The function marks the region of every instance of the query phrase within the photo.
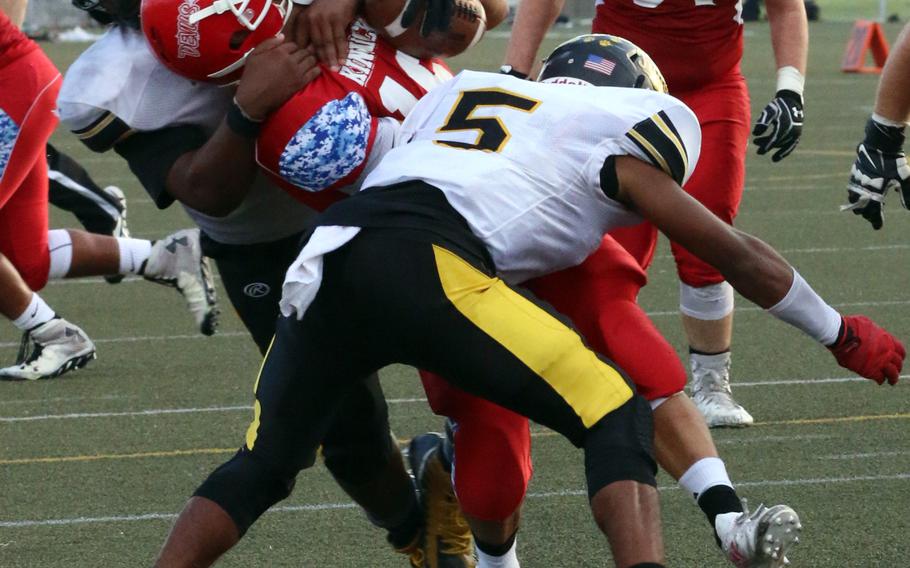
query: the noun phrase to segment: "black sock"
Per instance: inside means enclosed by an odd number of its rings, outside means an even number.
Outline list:
[[[714,356],[730,352],[730,348],[725,349],[721,351],[715,352],[711,352],[701,351],[694,348],[690,346],[688,348],[689,353],[692,354],[706,356]]]
[[[715,485],[698,496],[697,502],[699,506],[705,514],[713,530],[715,530],[715,538],[719,547],[721,543],[715,528],[715,520],[718,515],[733,512],[743,512],[742,504],[736,492],[733,488],[726,485]]]
[[[516,539],[517,531],[508,538],[506,542],[500,545],[496,545],[484,542],[479,539],[475,536],[475,545],[479,550],[488,555],[498,557],[505,555],[512,547]]]
[[[665,568],[664,564],[649,562],[639,563],[630,567],[631,568]]]

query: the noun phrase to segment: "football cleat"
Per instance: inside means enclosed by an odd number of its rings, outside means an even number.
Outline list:
[[[692,376],[692,400],[705,419],[709,428],[722,427],[742,427],[751,425],[754,421],[753,417],[740,405],[733,399],[730,384],[730,360],[728,356],[720,357],[715,361],[709,357],[690,357]]]
[[[127,224],[127,204],[125,195],[121,189],[116,186],[106,186],[101,190],[116,202],[119,213],[115,226],[111,232],[111,236],[115,238],[127,238],[131,236]],[[124,279],[124,275],[118,274],[105,276],[104,279],[111,284],[116,284],[120,282]]]
[[[212,275],[208,259],[203,256],[201,250],[199,229],[189,229],[176,232],[163,239],[154,242],[149,256],[141,273],[147,280],[174,287],[183,295],[188,307],[201,333],[208,336],[213,335],[217,327],[219,311],[217,307],[216,294]]]
[[[442,455],[445,438],[437,433],[425,433],[412,439],[408,448],[408,461],[417,482],[425,518],[425,525],[420,545],[410,556],[411,565],[415,568],[474,568],[476,564],[473,553],[474,548],[471,530],[460,509],[452,486],[450,473],[443,466]]]
[[[53,378],[72,370],[79,369],[96,357],[95,346],[82,329],[61,318],[55,318],[26,332],[23,337],[23,342],[15,365],[0,370],[0,380],[33,380]]]
[[[731,522],[725,522],[720,515],[717,521],[717,532],[720,539],[722,548],[728,559],[738,568],[781,568],[790,564],[787,553],[800,542],[799,538],[802,528],[798,515],[793,509],[785,505],[778,505],[768,508],[760,504],[757,509],[750,514],[747,509]]]

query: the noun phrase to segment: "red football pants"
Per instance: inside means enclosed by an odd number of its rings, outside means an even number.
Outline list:
[[[48,248],[48,180],[45,146],[58,121],[55,111],[57,93],[61,83],[61,75],[41,50],[34,50],[0,68],[0,252],[9,259],[32,290],[40,290],[47,282],[50,260]]]
[[[646,282],[644,271],[630,255],[610,237],[605,237],[599,249],[578,266],[536,279],[526,284],[533,293],[570,318],[589,346],[611,359],[628,374],[642,395],[649,400],[666,397],[682,390],[686,381],[685,372],[677,355],[637,304],[636,299],[639,290]],[[532,473],[529,426],[526,418],[455,388],[441,378],[426,372],[420,372],[431,408],[436,413],[456,420],[454,484],[463,512],[484,520],[503,520],[518,509],[523,499]]]
[[[684,187],[686,191],[728,224],[732,224],[741,200],[745,177],[745,159],[750,129],[749,95],[745,81],[737,66],[725,77],[699,90],[672,94],[687,104],[696,114],[702,130],[701,154],[695,171]],[[702,287],[723,282],[724,278],[717,270],[675,243],[670,243],[680,280],[693,287]],[[642,267],[647,268],[652,260],[657,240],[657,230],[652,224],[646,222],[635,226],[616,230],[609,233],[633,255]]]

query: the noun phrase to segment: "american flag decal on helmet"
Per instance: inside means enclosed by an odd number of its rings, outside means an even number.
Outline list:
[[[616,67],[616,63],[599,56],[591,54],[587,58],[582,67],[610,76]]]

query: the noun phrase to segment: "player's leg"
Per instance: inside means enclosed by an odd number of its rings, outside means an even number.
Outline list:
[[[51,204],[74,214],[86,230],[93,233],[115,236],[130,236],[126,224],[126,200],[122,190],[115,186],[100,187],[83,167],[72,158],[48,143],[46,149],[48,164],[49,192],[49,200]]]
[[[636,299],[644,278],[640,268],[607,236],[598,250],[581,265],[532,281],[530,286],[536,294],[570,317],[592,348],[603,353],[625,370],[643,396],[650,401],[653,410],[655,455],[658,462],[696,501],[705,514],[717,540],[727,544],[738,538],[741,549],[756,550],[757,540],[766,535],[754,531],[744,535],[741,529],[749,516],[742,514],[743,508],[702,416],[683,391],[686,380],[685,372],[676,353],[637,304]]]
[[[443,545],[464,554],[464,547],[458,547],[472,532],[478,556],[478,568],[513,568],[519,566],[516,551],[516,537],[520,519],[520,510],[532,472],[530,453],[530,434],[527,418],[457,388],[438,376],[422,370],[421,377],[430,406],[436,414],[450,417],[453,427],[448,433],[454,441],[452,458],[443,457],[440,464],[446,473],[452,473],[453,483],[460,508],[470,528],[470,533],[442,534]],[[457,505],[444,501],[443,508]]]
[[[327,468],[349,496],[363,508],[373,523],[387,531],[391,542],[396,548],[404,549],[415,540],[424,519],[398,448],[389,435],[388,414],[377,377],[373,375],[347,395],[323,445],[323,454]],[[230,245],[218,242],[202,232],[200,239],[203,253],[214,260],[231,303],[264,356],[275,333],[275,323],[279,315],[278,303],[284,278],[288,268],[299,252],[301,234],[295,234],[274,242],[251,245]],[[405,509],[400,506],[404,500],[412,505]]]
[[[750,414],[733,400],[729,383],[733,309],[733,290],[716,270],[674,243],[671,248],[677,263],[680,280],[680,308],[683,325],[688,339],[693,382],[693,398],[710,426],[745,426],[754,422]],[[698,166],[685,187],[686,191],[725,221],[732,224],[740,203],[745,178],[744,163],[749,131],[749,101],[744,79],[736,68],[729,77],[701,91],[679,95],[696,113],[702,128],[702,151]]]
[[[334,299],[313,302],[302,320],[283,318],[278,319],[275,338],[265,357],[254,387],[255,397],[253,420],[247,429],[245,444],[235,456],[215,470],[196,491],[178,518],[163,547],[156,564],[163,567],[207,566],[234,545],[266,509],[291,494],[298,472],[313,465],[317,449],[328,432],[332,419],[346,393],[362,377],[368,375],[377,367],[370,364],[370,353],[352,349],[343,336],[344,323],[321,308],[325,304],[333,305]],[[326,278],[323,289],[331,290],[330,278]]]
[[[515,410],[559,431],[584,448],[592,506],[598,525],[609,539],[618,566],[630,566],[640,562],[659,562],[663,561],[656,495],[649,463],[650,411],[632,392],[621,375],[582,345],[581,338],[558,320],[498,280],[490,278],[459,257],[439,247],[433,247],[438,282],[430,283],[451,305],[440,309],[438,300],[412,316],[422,321],[422,336],[408,337],[405,343],[413,363],[433,370],[468,391]],[[404,296],[399,307],[408,315]]]

